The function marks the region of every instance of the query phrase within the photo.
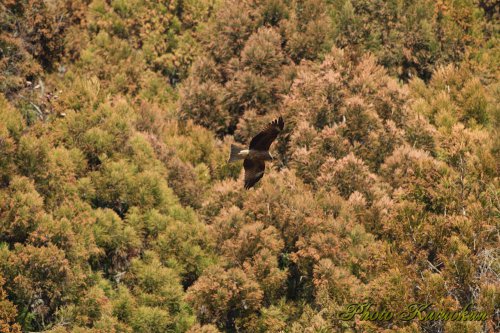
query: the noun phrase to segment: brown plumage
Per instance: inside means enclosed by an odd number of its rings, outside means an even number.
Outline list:
[[[265,169],[265,160],[245,158],[243,165],[245,170],[245,174],[244,185],[245,189],[249,189],[253,186],[263,177]]]
[[[250,145],[250,150],[268,151],[272,143],[283,129],[284,127],[284,122],[281,116],[278,119],[273,121],[267,125],[265,129],[258,134],[251,140]]]
[[[265,169],[265,161],[274,159],[269,152],[270,146],[284,127],[284,122],[281,116],[267,125],[265,129],[255,136],[250,143],[249,149],[242,148],[235,145],[231,145],[231,154],[228,162],[244,159],[243,165],[245,170],[245,175],[244,186],[246,190],[253,186],[263,177]]]

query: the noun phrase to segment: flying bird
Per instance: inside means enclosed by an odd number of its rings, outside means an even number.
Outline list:
[[[231,151],[228,163],[244,159],[243,164],[245,171],[244,186],[246,190],[253,186],[263,177],[265,169],[265,161],[270,161],[275,158],[269,153],[270,146],[284,127],[284,122],[281,116],[267,125],[265,129],[255,136],[251,141],[248,149],[243,148],[233,144],[231,144]]]

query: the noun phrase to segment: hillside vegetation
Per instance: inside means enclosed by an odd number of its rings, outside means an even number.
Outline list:
[[[0,10],[0,332],[102,333],[169,332],[343,332],[428,333],[498,332],[500,319],[500,134],[500,13],[495,0],[168,0],[2,0]],[[399,312],[412,303],[432,303],[435,309],[461,310],[472,302],[474,310],[487,312],[487,321],[340,321],[339,314],[349,303],[373,302],[373,308]],[[246,143],[270,121],[282,114],[286,128],[271,149],[279,160],[268,165],[264,179],[253,189],[244,191],[242,163],[227,165],[230,143]]]

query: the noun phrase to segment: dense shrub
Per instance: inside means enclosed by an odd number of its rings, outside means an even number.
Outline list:
[[[494,332],[498,325],[498,252],[500,125],[498,82],[498,11],[493,1],[228,0],[134,1],[116,0],[9,0],[0,2],[0,284],[0,332],[7,332],[228,332]],[[487,315],[485,322],[399,321],[340,321],[339,314],[349,303],[366,301],[388,310],[401,311],[411,302],[433,303],[436,309],[459,310],[470,304]],[[246,144],[269,122],[279,116],[285,118],[285,129],[270,149],[277,160],[267,164],[264,178],[250,191],[242,189],[242,163],[226,163],[231,143]]]

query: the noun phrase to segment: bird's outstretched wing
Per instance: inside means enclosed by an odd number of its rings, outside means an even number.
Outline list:
[[[281,116],[279,118],[273,121],[267,125],[265,129],[258,134],[251,140],[250,145],[250,149],[262,151],[268,151],[272,143],[283,129],[284,127],[284,122]]]
[[[265,169],[265,163],[263,160],[245,159],[243,164],[245,171],[244,187],[247,189],[251,188],[253,186],[263,177]]]

